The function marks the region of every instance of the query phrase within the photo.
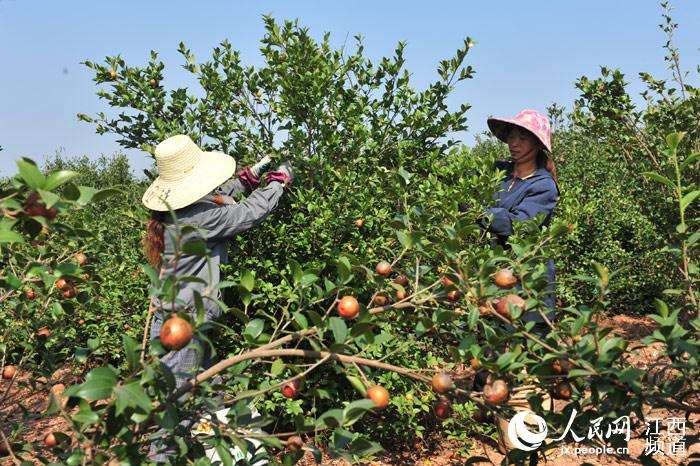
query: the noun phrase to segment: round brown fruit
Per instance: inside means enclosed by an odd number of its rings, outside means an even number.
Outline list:
[[[561,359],[557,359],[552,362],[552,367],[553,371],[557,374],[564,374],[562,375],[568,374],[571,368],[571,364],[567,357]]]
[[[405,287],[409,285],[409,281],[408,277],[404,274],[397,276],[393,281],[393,283]]]
[[[149,82],[150,86],[152,87],[156,87],[158,83],[156,79],[151,79]]]
[[[555,387],[553,396],[557,399],[564,400],[569,400],[572,396],[573,392],[572,387],[568,382],[564,381],[558,383]]]
[[[446,373],[441,371],[435,374],[432,378],[432,387],[434,391],[441,394],[446,393],[451,390],[454,386],[453,382],[450,376]]]
[[[186,320],[176,315],[172,315],[163,325],[160,332],[160,340],[164,347],[170,350],[178,350],[186,346],[192,338],[193,332],[191,324]]]
[[[58,441],[52,431],[45,436],[44,441],[45,446],[52,448],[58,445]]]
[[[293,399],[296,398],[301,387],[301,382],[297,379],[289,382],[283,385],[281,391],[284,396],[289,399]]]
[[[15,375],[17,371],[16,367],[12,365],[8,365],[3,368],[2,377],[3,379],[7,380],[12,379]]]
[[[300,450],[304,447],[304,443],[301,437],[299,436],[292,436],[287,439],[287,447],[290,451],[294,451],[295,452]]]
[[[68,288],[70,285],[70,284],[67,280],[63,278],[59,278],[55,283],[56,288],[60,290],[64,290]]]
[[[81,252],[79,252],[74,255],[74,258],[80,267],[84,266],[88,263],[88,259],[86,255]]]
[[[399,301],[401,301],[405,299],[406,298],[406,294],[405,290],[397,290],[396,293],[396,299]]]
[[[376,294],[373,299],[373,303],[378,306],[385,306],[388,302],[388,297],[384,295],[380,294]]]
[[[115,79],[117,77],[117,73],[114,69],[110,70],[109,74],[111,79]]]
[[[440,419],[445,419],[450,416],[452,411],[451,404],[450,400],[444,397],[434,403],[433,407],[433,411],[436,417]]]
[[[44,339],[48,338],[51,334],[51,331],[46,327],[41,327],[36,333],[38,337]]]
[[[389,393],[384,387],[377,385],[368,388],[367,393],[367,398],[371,399],[375,403],[376,408],[383,409],[388,405],[389,401]]]
[[[504,380],[498,379],[490,383],[486,384],[483,389],[483,394],[485,402],[494,406],[503,404],[507,401],[510,395],[508,384]]]
[[[358,228],[362,228],[364,224],[364,220],[360,218],[359,218],[354,221],[354,225]]]
[[[505,297],[498,300],[496,304],[496,311],[502,316],[506,318],[511,319],[511,315],[508,307],[508,303],[518,307],[522,310],[525,310],[526,306],[526,302],[519,296],[514,294],[510,294]]]
[[[385,277],[389,276],[392,272],[392,265],[385,261],[382,261],[377,264],[375,269],[378,274],[383,276]]]
[[[77,290],[75,287],[71,286],[69,288],[65,289],[62,293],[64,298],[70,299],[75,297],[77,294]]]
[[[447,293],[447,299],[451,302],[456,302],[460,300],[462,296],[462,292],[458,290],[452,290]]]
[[[449,287],[454,285],[454,283],[450,278],[446,276],[442,276],[440,280],[441,284],[445,287]]]
[[[36,298],[36,293],[33,289],[29,288],[25,290],[25,297],[30,300],[32,300]]]
[[[477,370],[480,366],[480,362],[479,361],[476,357],[472,357],[470,360],[470,366],[473,370]]]
[[[347,319],[354,319],[359,313],[360,308],[357,299],[352,296],[344,296],[339,302],[337,308],[338,313],[342,318]]]
[[[509,268],[503,268],[496,272],[494,276],[494,280],[497,286],[505,289],[513,287],[517,283],[517,279]]]

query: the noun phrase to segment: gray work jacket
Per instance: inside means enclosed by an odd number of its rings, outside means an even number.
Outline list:
[[[216,319],[221,313],[220,305],[206,297],[220,298],[220,293],[213,289],[220,281],[220,265],[228,262],[227,244],[234,236],[255,226],[267,217],[276,207],[283,193],[284,186],[278,182],[271,182],[267,186],[252,191],[245,199],[238,203],[219,205],[210,200],[202,199],[188,206],[175,211],[177,222],[181,225],[189,225],[199,228],[198,232],[185,233],[180,240],[181,245],[192,239],[199,238],[204,239],[210,256],[183,255],[175,262],[176,237],[180,227],[169,218],[165,222],[163,259],[160,272],[162,281],[171,276],[194,276],[203,280],[206,284],[195,282],[181,282],[174,302],[164,297],[162,301],[154,296],[152,303],[157,310],[169,311],[195,312],[195,291],[199,292],[203,300],[207,320]],[[219,186],[213,193],[232,197],[237,194],[250,192],[246,184],[235,176]]]

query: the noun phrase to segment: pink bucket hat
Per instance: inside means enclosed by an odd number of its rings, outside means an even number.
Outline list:
[[[543,114],[534,110],[526,109],[519,112],[514,118],[488,118],[487,123],[492,133],[503,142],[507,142],[508,133],[513,125],[523,128],[529,131],[543,144],[547,151],[551,152],[551,128],[548,118]]]

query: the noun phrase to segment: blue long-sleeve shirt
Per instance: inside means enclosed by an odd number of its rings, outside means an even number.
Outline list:
[[[486,213],[492,215],[492,221],[488,229],[497,235],[499,241],[502,245],[513,232],[512,222],[531,219],[541,212],[545,214],[543,225],[549,225],[559,197],[559,191],[556,183],[546,168],[538,168],[530,175],[523,178],[513,177],[513,164],[509,162],[496,162],[496,168],[506,171],[506,175],[493,197],[496,202],[495,206],[488,209]],[[553,309],[555,305],[555,270],[554,263],[551,259],[547,261],[548,283],[546,290],[550,293],[544,299],[545,304]],[[540,320],[536,317],[531,320]]]

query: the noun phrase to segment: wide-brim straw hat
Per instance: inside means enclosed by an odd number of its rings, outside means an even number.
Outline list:
[[[142,198],[142,203],[149,209],[156,211],[167,211],[171,209],[175,210],[189,205],[197,201],[227,180],[235,173],[236,163],[233,157],[220,152],[209,152],[201,150],[187,135],[176,135],[165,140],[156,146],[154,154],[159,175],[147,189]]]
[[[524,128],[533,134],[542,144],[548,152],[551,152],[551,127],[548,118],[543,114],[535,110],[526,109],[519,112],[514,118],[488,118],[487,123],[492,133],[500,140],[507,143],[508,135],[513,126]]]

